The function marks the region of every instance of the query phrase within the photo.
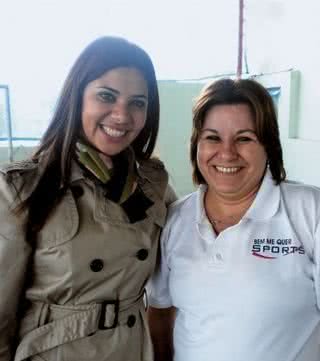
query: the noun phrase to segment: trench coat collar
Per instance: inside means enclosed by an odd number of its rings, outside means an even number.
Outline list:
[[[75,182],[86,178],[85,173],[85,172],[81,167],[77,161],[75,156],[73,160],[72,158],[71,166],[70,183],[74,183]],[[128,156],[129,157],[134,161],[137,169],[139,167],[139,164],[136,162],[133,150],[132,150],[130,146],[127,150]]]
[[[86,179],[85,178],[84,172],[83,170],[74,158],[71,162],[71,167],[70,182],[71,184],[80,180]]]

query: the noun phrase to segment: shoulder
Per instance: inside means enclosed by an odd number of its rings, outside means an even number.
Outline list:
[[[169,206],[167,218],[163,232],[161,236],[161,243],[165,250],[170,253],[170,249],[180,242],[184,242],[186,237],[190,237],[192,233],[194,228],[197,215],[197,210],[198,192],[193,192],[181,198],[173,203]]]
[[[288,180],[281,183],[280,187],[282,195],[286,197],[288,201],[295,202],[306,202],[314,200],[315,201],[320,202],[320,189],[319,187],[298,182]]]
[[[163,200],[168,184],[168,174],[163,163],[159,159],[153,158],[152,159],[144,160],[138,162],[138,172],[139,178],[143,180],[143,183],[146,183],[145,187],[151,187]]]
[[[300,235],[300,239],[311,259],[313,259],[315,252],[320,252],[320,188],[316,186],[290,181],[287,181],[280,184],[282,200],[285,206],[285,211],[288,215],[296,234]]]
[[[295,220],[295,223],[304,224],[309,224],[310,229],[314,229],[320,221],[320,188],[318,187],[301,183],[289,181],[287,181],[280,184],[281,193],[281,197],[283,202],[285,206],[286,211],[290,216],[291,219]]]
[[[3,193],[9,193],[11,192],[16,193],[25,186],[25,191],[32,188],[39,176],[39,165],[31,160],[27,160],[23,161],[20,161],[0,166],[0,191]]]
[[[159,158],[153,157],[152,158],[145,160],[143,160],[139,161],[139,169],[143,170],[142,171],[158,173],[156,172],[166,172],[164,164]]]
[[[176,221],[176,220],[180,218],[184,218],[187,216],[191,216],[195,215],[196,205],[197,200],[198,196],[198,191],[188,194],[174,202],[169,206],[168,213],[168,223],[172,223]]]
[[[165,203],[167,207],[171,204],[175,202],[177,199],[177,195],[175,191],[171,185],[169,184],[168,184],[166,189],[165,196]]]
[[[25,160],[23,161],[18,161],[8,164],[6,164],[0,167],[0,173],[6,176],[19,176],[25,173],[26,173],[37,170],[38,166],[39,165],[31,160]]]

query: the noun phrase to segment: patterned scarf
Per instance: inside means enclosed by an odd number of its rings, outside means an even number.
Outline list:
[[[131,149],[126,150],[124,155],[125,155],[128,165],[127,171],[116,172],[114,168],[109,169],[103,161],[96,150],[91,146],[80,141],[76,142],[76,153],[79,163],[83,166],[101,182],[108,187],[111,188],[119,187],[119,183],[121,188],[114,191],[110,188],[110,198],[117,203],[122,204],[131,196],[135,189],[137,184],[136,181],[137,177],[136,170],[136,165],[134,153]],[[121,173],[122,179],[113,179],[117,177],[117,173]],[[116,198],[112,197],[113,193],[118,193],[117,194]]]

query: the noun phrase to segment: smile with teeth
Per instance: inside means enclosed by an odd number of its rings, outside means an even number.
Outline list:
[[[115,129],[105,126],[101,126],[101,129],[108,135],[112,137],[120,137],[126,134],[126,131],[124,130],[119,130]]]
[[[242,167],[229,167],[215,166],[215,167],[217,171],[222,173],[226,173],[231,174],[229,173],[234,173],[238,172],[241,168]]]

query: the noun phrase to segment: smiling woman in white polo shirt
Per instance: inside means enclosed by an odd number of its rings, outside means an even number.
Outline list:
[[[173,204],[161,239],[161,261],[151,283],[149,301],[151,305],[149,316],[157,361],[199,361],[320,361],[320,190],[314,187],[286,181],[277,121],[273,102],[267,90],[253,80],[236,80],[224,79],[211,84],[202,91],[193,109],[193,131],[191,141],[191,160],[193,167],[193,179],[199,186],[198,190]]]

